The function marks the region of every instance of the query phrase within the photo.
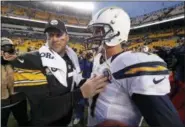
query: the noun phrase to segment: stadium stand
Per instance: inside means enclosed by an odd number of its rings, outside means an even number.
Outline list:
[[[89,20],[79,19],[79,24],[82,25],[87,25],[89,22]]]
[[[1,15],[7,15],[7,14],[9,10],[9,9],[8,5],[1,5]]]
[[[48,12],[50,13],[48,13],[49,15],[49,20],[56,19],[56,18],[59,19],[63,20],[66,24],[67,22],[67,21],[63,16],[59,15],[58,15],[55,13]]]
[[[12,5],[12,3],[8,3],[10,4],[5,5],[7,4],[2,5],[2,10],[1,8],[2,14],[3,15],[5,15],[5,13],[9,15],[19,16],[23,16],[23,17],[27,16],[33,19],[48,20],[48,19],[59,18],[61,19],[68,24],[77,25],[83,25],[83,26],[87,25],[90,19],[85,19],[78,16],[78,19],[75,15],[75,18],[74,15],[65,15],[67,14],[61,15],[59,17],[59,14],[55,12],[47,11],[47,9],[44,11],[42,11],[38,8],[26,7],[18,5]],[[132,17],[132,26],[139,25],[150,22],[157,21],[174,16],[180,15],[184,14],[184,4],[183,2],[179,4],[171,7],[162,9],[154,12],[139,16],[135,17]],[[8,10],[14,10],[9,12]],[[86,18],[88,17],[87,15]],[[61,12],[60,14],[62,14]]]
[[[35,19],[47,21],[50,19],[57,19],[55,18],[63,20],[65,23],[73,25],[87,25],[90,19],[82,19],[78,17],[80,16],[69,15],[61,13],[59,14],[55,12],[52,12],[46,9],[44,10],[46,11],[41,10],[38,8],[32,8],[32,6],[30,7],[26,7],[19,5],[18,5],[11,3],[6,4],[6,2],[3,6],[2,4],[2,10],[1,8],[2,15],[7,15],[19,17],[28,17],[32,19]],[[88,17],[89,16],[85,17],[88,18]],[[10,10],[12,11],[9,11]]]
[[[185,34],[185,30],[182,28],[178,30],[177,33],[178,34]]]
[[[132,24],[133,26],[138,25],[145,24],[143,23],[153,22],[157,20],[159,21],[173,17],[173,16],[182,15],[184,14],[184,6],[185,6],[183,2],[181,3],[171,7],[162,9],[154,12],[152,12],[148,14],[142,15],[137,17],[133,17],[132,20]]]
[[[164,41],[160,41],[154,42],[148,45],[149,48],[152,49],[153,49],[154,46],[165,47],[165,46],[170,47],[171,47],[171,48],[176,46],[177,43],[175,42],[178,40],[162,40]]]
[[[133,36],[132,33],[129,37],[129,41],[133,44],[129,49],[135,48],[144,44],[145,44],[146,40],[146,39],[150,39],[161,38],[167,38],[171,37],[175,35],[181,35],[185,33],[184,29],[178,27],[174,29],[168,28],[164,28],[166,29],[161,30],[162,28],[155,30],[151,30],[154,28],[150,28],[152,29],[146,33],[146,30],[141,31],[143,32],[135,33]],[[55,13],[44,11],[42,11],[38,9],[31,9],[30,13],[35,12],[35,19],[39,19],[44,20],[52,19],[56,18],[56,17],[61,19],[67,23],[70,24],[78,25],[79,24],[83,25],[87,25],[88,21],[88,19],[80,19],[73,16],[63,15],[58,15]],[[164,13],[166,14],[171,14],[175,15],[182,12],[178,10],[182,10],[184,6],[184,4],[180,4],[173,7],[162,9],[158,11],[148,14],[134,18],[132,18],[132,25],[134,25],[138,23],[146,23],[150,21],[151,20],[155,20],[159,17],[164,17]],[[171,47],[175,46],[175,42],[174,40],[172,41],[151,41],[153,42],[149,44],[149,47],[153,48],[153,46],[170,46]],[[25,8],[20,8],[22,7],[18,8],[16,6],[13,8],[15,16],[16,15],[22,15],[23,13],[23,9],[26,13]],[[81,48],[80,44],[72,43],[71,42],[71,46],[76,49],[77,49],[77,52],[83,49],[84,51],[84,49],[83,45]],[[27,41],[24,41],[25,45],[24,46],[26,47],[20,46],[19,47],[20,52],[25,52],[29,46],[27,45]],[[2,8],[2,13],[8,12],[8,6],[2,5],[3,9]],[[38,49],[40,47],[36,47],[35,45],[29,45],[34,49]],[[10,30],[8,31],[3,30],[3,34],[9,34]],[[79,40],[72,36],[72,40]],[[19,42],[18,40],[16,41],[17,40],[14,41],[15,43]],[[133,20],[136,20],[135,24],[134,24]],[[174,11],[177,12],[179,13],[174,13]],[[42,42],[40,45],[41,45],[44,43]],[[134,44],[133,42],[138,42]],[[160,44],[160,43],[164,43],[161,45]],[[25,29],[24,32],[26,32]],[[37,44],[39,42],[38,40]],[[164,12],[163,14],[162,11]]]
[[[48,12],[40,11],[36,11],[35,15],[35,19],[48,20],[49,19],[49,15]]]
[[[184,4],[182,3],[183,4],[176,5],[172,11],[168,14],[168,16],[172,16],[180,14],[183,14],[184,12]]]
[[[153,34],[151,34],[147,37],[151,38],[155,38],[166,37],[174,35],[174,32],[170,31],[166,32],[161,32]]]
[[[76,18],[74,17],[69,16],[65,15],[63,15],[64,20],[65,19],[68,24],[78,25],[78,22]]]
[[[151,20],[154,21],[163,15],[163,12],[159,11],[155,12],[153,12],[153,13],[148,15],[151,15],[143,19],[143,23],[145,23],[151,21]]]
[[[23,16],[26,16],[27,12],[26,14],[27,9],[17,6],[12,6],[11,4],[12,14],[14,15],[21,16],[25,17]]]
[[[144,45],[144,42],[136,43],[133,42],[133,44],[130,44],[132,45],[128,47],[128,49],[132,49],[138,47],[140,47]]]
[[[144,34],[139,34],[137,35],[131,35],[129,36],[129,40],[135,40],[143,38]]]

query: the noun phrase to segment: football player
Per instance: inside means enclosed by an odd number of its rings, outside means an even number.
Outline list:
[[[97,41],[101,42],[102,52],[95,57],[94,61],[94,65],[92,75],[98,75],[105,74],[109,79],[109,84],[107,85],[105,90],[98,95],[93,97],[90,101],[89,112],[88,117],[88,126],[139,126],[141,122],[142,116],[150,126],[171,127],[183,127],[177,112],[169,99],[167,95],[170,91],[169,72],[164,61],[159,57],[150,53],[140,52],[134,51],[123,51],[121,44],[127,42],[130,29],[130,19],[127,13],[123,9],[116,7],[109,7],[101,10],[97,13],[89,23],[88,27],[92,32],[92,37],[86,40],[90,42],[93,41],[93,42]]]

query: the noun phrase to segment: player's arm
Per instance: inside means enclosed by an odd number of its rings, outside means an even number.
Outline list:
[[[130,95],[132,99],[140,111],[142,115],[146,121],[150,126],[170,127],[174,127],[178,126],[179,127],[183,127],[177,112],[167,95],[170,91],[170,85],[169,80],[168,78],[169,74],[166,63],[162,62],[163,61],[159,61],[157,62],[148,62],[135,65],[138,66],[131,70],[137,70],[136,73],[132,73],[132,83],[130,86]],[[127,75],[130,71],[126,71],[128,72]]]
[[[37,51],[33,51],[35,52],[29,52],[22,55],[16,57],[14,60],[10,61],[11,64],[15,67],[24,69],[39,70],[43,68],[42,65],[42,64],[39,52]]]
[[[170,85],[168,77],[169,77],[169,71],[168,71],[166,63],[165,63],[161,60],[162,61],[158,61],[144,62],[128,66],[127,66],[123,69],[113,74],[116,79],[120,80],[123,87],[126,87],[131,98],[140,111],[146,121],[150,126],[171,127],[183,127],[177,112],[167,96],[167,95],[170,91]]]
[[[132,95],[132,99],[136,105],[139,109],[142,115],[146,121],[150,126],[171,127],[183,127],[183,125],[181,122],[177,112],[174,107],[170,100],[169,99],[167,95],[144,95],[135,93]]]
[[[49,116],[50,114],[54,114],[54,116],[52,118],[53,119],[61,117],[67,115],[72,106],[78,104],[81,99],[86,99],[91,97],[95,95],[96,94],[100,93],[105,87],[107,83],[104,82],[108,79],[102,76],[97,76],[97,77],[89,79],[79,88],[75,89],[75,90],[59,96],[55,96],[46,98],[41,101],[43,102],[40,102],[41,112],[45,112],[44,113],[45,116]],[[52,105],[55,105],[55,108],[51,108]],[[60,109],[61,110],[56,110],[56,109]],[[48,120],[51,120],[52,122],[51,118]]]

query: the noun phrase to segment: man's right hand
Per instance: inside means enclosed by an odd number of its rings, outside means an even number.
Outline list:
[[[92,97],[97,94],[103,91],[105,87],[108,83],[107,81],[107,77],[101,76],[97,76],[92,78],[91,78],[86,81],[80,88],[83,96],[84,98],[88,98]]]
[[[10,54],[6,52],[1,51],[1,55],[2,55],[4,60],[11,61],[17,58],[17,55],[15,54]]]

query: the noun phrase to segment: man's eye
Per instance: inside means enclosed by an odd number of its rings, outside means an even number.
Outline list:
[[[49,37],[53,37],[55,35],[53,34],[49,34]]]
[[[56,37],[60,37],[62,35],[60,34],[55,34],[58,36]]]

